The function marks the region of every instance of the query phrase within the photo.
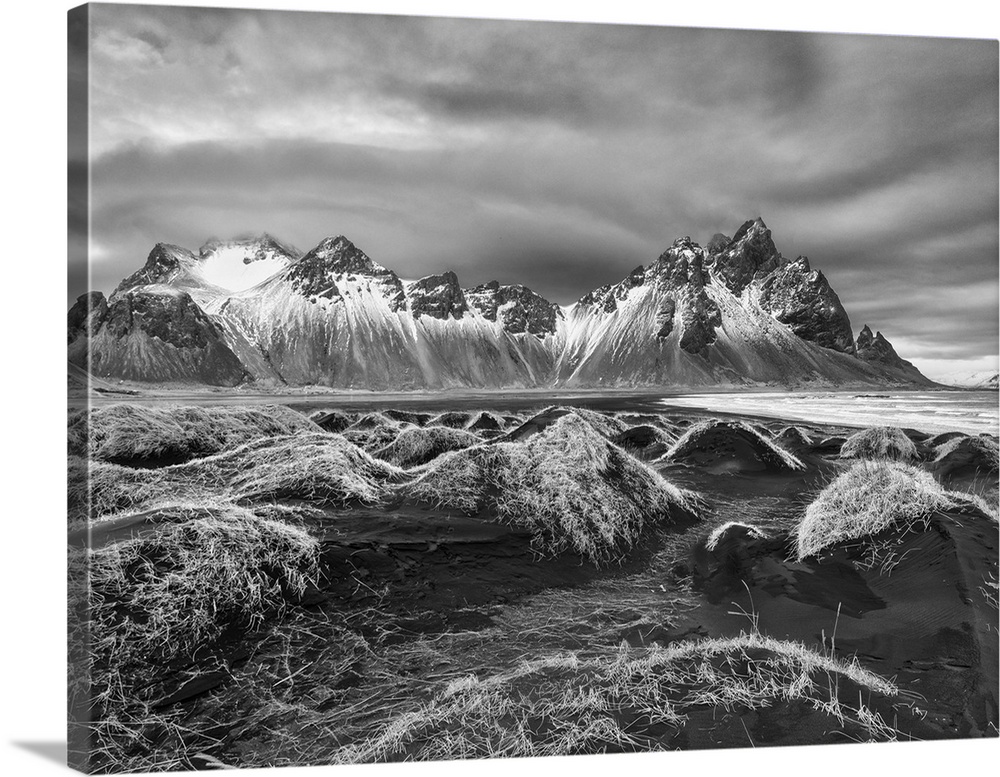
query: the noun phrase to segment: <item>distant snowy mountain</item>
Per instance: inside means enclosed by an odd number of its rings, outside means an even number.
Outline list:
[[[938,381],[945,385],[963,388],[968,388],[988,390],[997,390],[1000,386],[1000,373],[993,371],[978,371],[976,372],[960,372],[952,373],[938,377]]]
[[[211,240],[197,252],[157,243],[141,269],[124,280],[107,300],[99,291],[82,296],[69,314],[69,359],[98,376],[139,381],[217,384],[310,385],[372,390],[457,388],[702,386],[707,385],[876,385],[931,384],[912,364],[901,359],[885,338],[865,327],[855,341],[847,313],[825,278],[804,256],[790,261],[779,254],[762,220],[744,222],[732,239],[716,234],[705,249],[687,238],[678,239],[651,264],[637,268],[621,281],[590,292],[573,305],[560,308],[524,286],[490,283],[463,290],[454,271],[406,282],[342,236],[327,238],[304,255],[268,236],[224,242]]]

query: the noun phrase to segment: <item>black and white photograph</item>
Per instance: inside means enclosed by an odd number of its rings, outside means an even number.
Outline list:
[[[906,750],[930,742],[997,739],[1000,308],[1000,86],[996,38],[749,28],[636,22],[175,5],[90,3],[67,12],[68,214],[67,324],[68,765],[95,774],[627,754],[684,751],[808,747],[805,758],[860,745]]]

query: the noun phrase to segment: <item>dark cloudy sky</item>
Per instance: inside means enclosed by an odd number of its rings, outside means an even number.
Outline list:
[[[208,238],[266,231],[306,251],[326,235],[345,234],[375,259],[409,279],[452,268],[466,287],[492,279],[524,283],[562,305],[656,257],[674,238],[687,235],[703,243],[715,232],[733,233],[744,219],[762,215],[784,255],[807,254],[840,294],[856,331],[867,322],[930,375],[953,369],[996,369],[998,346],[998,49],[995,41],[250,11],[95,5],[90,48],[92,279],[79,271],[69,279],[71,299],[89,286],[106,292],[141,264],[155,241],[173,242],[195,249]]]

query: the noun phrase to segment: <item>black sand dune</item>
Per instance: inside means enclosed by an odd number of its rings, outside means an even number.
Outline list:
[[[812,449],[812,453],[819,455],[838,455],[847,439],[847,437],[839,435],[831,435],[829,436],[822,436],[818,442],[813,445]]]
[[[930,469],[937,475],[950,478],[979,475],[986,477],[997,474],[1000,457],[996,440],[985,436],[966,436],[951,439],[937,447]]]
[[[87,467],[78,460],[71,460],[69,493],[71,526],[75,531],[83,512],[89,507],[92,518],[98,525],[109,516],[138,512],[164,504],[185,504],[195,507],[230,504],[295,506],[302,504],[343,507],[378,503],[389,495],[390,484],[407,479],[402,470],[385,461],[374,458],[341,436],[317,432],[261,439],[215,455],[181,464],[153,469],[135,469],[105,462],[93,462]]]
[[[458,429],[464,428],[470,424],[473,419],[472,413],[460,411],[450,411],[439,414],[427,422],[431,425],[443,426]]]
[[[383,415],[391,420],[418,426],[425,426],[431,421],[432,415],[428,413],[415,412],[390,408],[383,411]]]
[[[487,411],[483,411],[474,417],[466,427],[467,430],[476,432],[497,433],[501,432],[505,426],[505,421],[498,416]]]
[[[89,540],[100,568],[93,594],[101,671],[94,693],[95,770],[194,768],[514,755],[996,736],[997,720],[997,546],[995,440],[959,436],[937,443],[940,460],[842,459],[843,430],[775,423],[763,431],[744,424],[564,406],[474,407],[469,400],[453,418],[458,427],[432,423],[442,412],[336,409],[336,423],[352,423],[334,435],[301,414],[304,429],[282,435],[262,424],[255,438],[176,465],[145,469],[74,458],[76,524],[70,535],[71,557]],[[82,583],[76,588],[77,618],[85,613]],[[163,628],[179,635],[164,653]],[[666,430],[683,428],[687,432],[670,442]],[[931,443],[899,430],[908,443]],[[667,443],[674,454],[651,460]],[[86,527],[87,500],[97,510]]]
[[[945,443],[955,439],[967,436],[964,433],[955,431],[956,432],[946,432],[929,437],[924,440],[924,444],[927,448],[932,450],[937,448]]]
[[[934,692],[918,705],[931,731],[923,730],[922,737],[986,736],[997,716],[996,631],[997,627],[996,578],[998,544],[997,520],[967,495],[943,489],[925,470],[886,460],[858,464],[832,482],[810,503],[794,532],[769,535],[750,526],[730,525],[699,543],[693,553],[693,580],[711,605],[699,613],[698,622],[711,634],[724,623],[734,605],[753,615],[757,627],[774,636],[818,643],[859,657],[867,667],[921,693]]]
[[[551,406],[533,415],[503,436],[497,439],[498,442],[516,442],[523,441],[548,428],[565,416],[571,415],[581,419],[603,436],[609,439],[625,431],[627,427],[623,422],[612,416],[580,407]]]
[[[994,735],[989,726],[997,720],[996,594],[986,586],[997,565],[997,522],[975,511],[936,513],[917,529],[890,529],[864,540],[838,543],[812,559],[789,561],[787,538],[731,537],[710,553],[701,546],[695,575],[710,604],[698,613],[698,623],[709,634],[726,633],[734,605],[752,613],[759,629],[775,637],[822,644],[839,655],[854,655],[870,669],[927,698],[903,697],[912,715],[922,709],[926,725],[911,732],[922,738]]]
[[[770,440],[767,433],[740,422],[712,420],[698,423],[687,430],[667,451],[664,458],[669,461],[684,463],[704,468],[715,473],[735,472],[774,471],[792,471],[805,469],[802,461]]]
[[[787,426],[775,434],[773,438],[774,442],[785,450],[794,453],[799,453],[807,451],[812,451],[814,447],[814,441],[806,430],[797,426]]]
[[[151,406],[126,404],[115,404],[72,412],[68,424],[68,445],[70,454],[135,466],[153,466],[178,462],[201,456],[209,455],[264,437],[320,430],[315,423],[296,411],[280,405],[249,407]]]
[[[354,420],[349,414],[335,410],[321,410],[315,412],[310,415],[310,419],[325,431],[333,433],[338,433],[342,432],[353,424]]]
[[[632,426],[611,438],[611,442],[642,457],[647,460],[655,459],[665,454],[676,439],[657,426],[646,424],[636,426]]]
[[[547,554],[571,550],[598,563],[621,557],[641,539],[646,529],[659,523],[691,519],[697,512],[696,497],[677,488],[631,455],[606,440],[583,415],[572,412],[561,415],[553,423],[519,442],[503,442],[467,448],[437,459],[415,480],[401,489],[419,502],[528,528],[534,535],[536,548]]]

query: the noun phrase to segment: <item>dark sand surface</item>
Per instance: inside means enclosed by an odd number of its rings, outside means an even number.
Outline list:
[[[322,541],[322,578],[282,618],[253,632],[240,631],[210,646],[180,671],[160,677],[161,709],[191,733],[154,736],[152,750],[182,747],[234,766],[341,760],[345,746],[363,743],[398,716],[422,709],[453,679],[494,676],[531,659],[571,652],[584,658],[613,655],[623,643],[636,650],[752,631],[797,642],[838,658],[856,657],[862,666],[898,683],[899,696],[870,703],[899,740],[997,736],[997,522],[973,508],[938,513],[919,531],[890,530],[866,542],[840,543],[805,561],[795,561],[793,531],[817,493],[848,465],[838,458],[839,444],[854,428],[797,423],[807,442],[788,446],[804,465],[799,471],[769,468],[745,440],[714,440],[688,460],[661,459],[665,445],[701,419],[736,417],[663,406],[663,395],[534,393],[483,395],[285,398],[288,405],[306,414],[329,409],[356,415],[390,408],[419,423],[443,411],[468,413],[471,422],[484,409],[508,420],[500,440],[523,440],[554,422],[560,413],[535,414],[549,404],[571,405],[613,415],[636,433],[621,440],[672,484],[700,494],[702,517],[656,527],[621,563],[599,567],[570,552],[551,558],[536,549],[527,530],[495,522],[488,512],[472,515],[399,498],[381,505],[312,508],[304,526]],[[799,701],[760,708],[697,706],[683,723],[665,727],[634,721],[630,724],[650,747],[691,748],[836,742],[862,738],[855,728]],[[155,529],[154,518],[142,514],[118,518],[94,529],[95,547]],[[996,474],[965,465],[947,484],[996,500]],[[705,537],[730,520],[754,525],[765,537],[732,536],[708,552]],[[768,438],[790,425],[782,420],[743,417]],[[928,434],[910,432],[925,459],[916,465],[929,470]],[[385,758],[406,758],[406,751],[393,751]],[[195,758],[174,765],[198,766]]]

